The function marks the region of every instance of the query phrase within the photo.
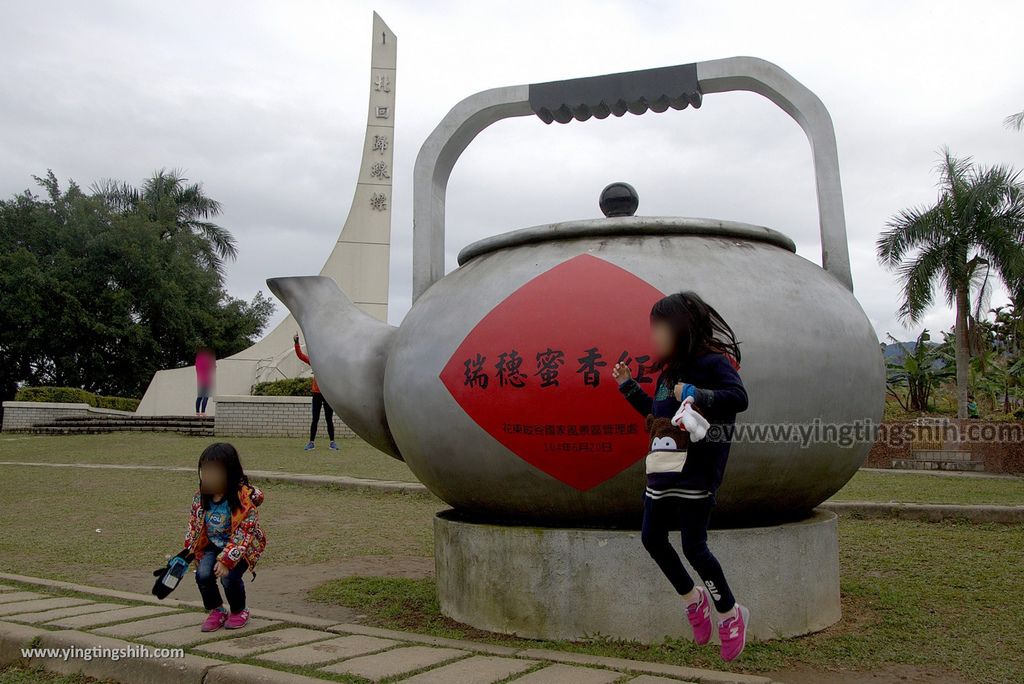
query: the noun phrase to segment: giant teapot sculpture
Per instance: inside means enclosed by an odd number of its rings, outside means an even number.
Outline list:
[[[827,110],[815,95],[775,65],[747,56],[679,66],[483,91],[458,103],[423,143],[414,170],[414,304],[399,328],[389,326],[360,311],[329,277],[290,277],[267,281],[301,324],[321,389],[342,420],[371,445],[403,461],[433,493],[458,510],[486,519],[554,524],[604,525],[636,520],[642,507],[644,422],[621,397],[609,370],[622,359],[649,392],[653,384],[648,338],[650,306],[662,295],[683,290],[696,290],[730,322],[742,344],[742,373],[751,405],[737,425],[760,429],[795,424],[819,428],[797,440],[779,432],[736,436],[716,509],[720,518],[748,524],[801,516],[842,487],[861,465],[869,447],[866,436],[840,432],[880,421],[884,396],[884,369],[875,332],[853,295],[834,131]],[[499,119],[534,114],[547,123],[700,106],[703,95],[734,90],[759,92],[794,117],[811,142],[817,186],[823,268],[795,254],[795,244],[781,233],[763,227],[720,220],[616,215],[515,230],[471,244],[459,253],[459,268],[444,276],[445,189],[454,163],[479,131]]]

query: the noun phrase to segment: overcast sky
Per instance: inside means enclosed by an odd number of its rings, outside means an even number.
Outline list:
[[[791,3],[787,2],[397,2],[32,2],[0,1],[0,196],[21,192],[48,169],[84,185],[110,177],[138,183],[158,167],[181,168],[226,207],[218,222],[235,234],[241,253],[226,275],[231,295],[249,299],[274,275],[316,274],[333,246],[351,203],[366,120],[371,14],[375,9],[398,35],[398,54],[390,318],[397,325],[410,307],[412,165],[421,142],[455,102],[481,89],[745,55],[763,57],[783,67],[822,98],[836,125],[856,293],[879,335],[908,339],[925,326],[934,331],[952,326],[952,313],[941,303],[910,331],[896,319],[899,289],[893,276],[877,266],[873,244],[892,213],[936,198],[934,166],[942,145],[982,162],[1024,166],[1024,134],[1003,128],[1002,118],[1023,108],[1024,2]],[[766,225],[792,236],[802,257],[821,263],[809,144],[795,122],[759,95],[731,93],[708,96],[701,109],[547,126],[534,117],[509,120],[489,128],[471,145],[454,170],[448,192],[447,268],[463,245],[488,235],[552,221],[600,216],[596,200],[603,185],[618,179],[632,183],[640,193],[640,214],[714,217]],[[1006,294],[996,291],[992,304],[1002,304]]]

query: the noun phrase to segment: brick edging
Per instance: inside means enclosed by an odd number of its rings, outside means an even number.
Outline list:
[[[972,523],[988,523],[1019,524],[1024,523],[1024,506],[998,505],[968,505],[946,504],[846,501],[826,501],[818,506],[823,509],[830,510],[840,515],[851,515],[864,518],[889,518],[935,522],[950,520],[965,520]]]

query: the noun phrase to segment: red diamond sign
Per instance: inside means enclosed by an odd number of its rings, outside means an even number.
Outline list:
[[[649,351],[649,314],[652,304],[665,295],[640,278],[603,259],[584,254],[568,260],[529,281],[502,301],[469,333],[438,376],[456,401],[478,425],[523,460],[570,486],[585,492],[617,475],[647,453],[643,419],[622,397],[611,374],[612,367],[622,359],[646,391],[653,392],[652,356]]]

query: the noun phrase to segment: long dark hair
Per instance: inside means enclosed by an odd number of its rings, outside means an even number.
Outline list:
[[[652,323],[658,321],[668,324],[674,335],[674,347],[670,356],[659,360],[652,369],[656,371],[664,370],[672,376],[676,376],[683,371],[695,357],[710,352],[716,352],[732,356],[738,366],[741,359],[739,344],[732,329],[717,311],[691,290],[668,295],[656,302],[652,308],[650,316]],[[681,377],[673,377],[673,381],[681,381]]]
[[[226,477],[226,486],[225,497],[228,501],[232,511],[240,510],[239,490],[242,485],[249,485],[249,481],[243,470],[238,453],[234,446],[228,443],[213,443],[204,450],[199,459],[197,470],[201,471],[203,465],[209,463],[218,463],[225,469]],[[211,503],[211,495],[204,492],[202,496],[202,504],[204,509],[208,509]],[[200,490],[202,485],[200,478]]]

